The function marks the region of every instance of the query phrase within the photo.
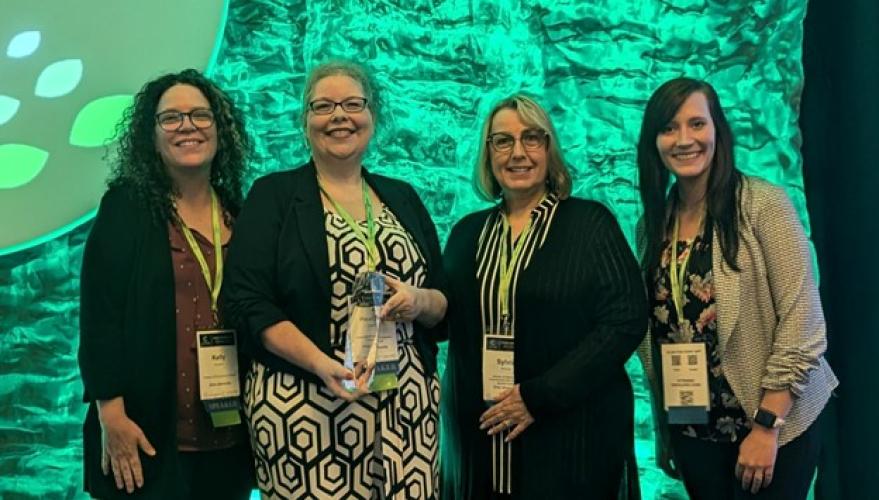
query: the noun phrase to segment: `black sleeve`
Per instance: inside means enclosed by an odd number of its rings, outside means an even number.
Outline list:
[[[429,279],[426,284],[427,288],[435,289],[441,292],[448,300],[447,289],[447,283],[437,231],[428,211],[414,189],[407,184],[412,202],[418,213],[419,222],[422,232],[426,238],[426,249],[430,263],[429,274]],[[427,330],[434,343],[448,339],[447,324],[445,318],[436,325]]]
[[[521,383],[520,391],[527,407],[534,416],[562,411],[583,403],[592,394],[601,390],[609,376],[621,369],[645,335],[647,316],[647,302],[641,283],[639,268],[615,219],[606,208],[602,207],[589,217],[588,229],[594,232],[594,236],[584,252],[582,264],[592,271],[588,274],[594,282],[595,314],[592,331],[583,333],[579,344],[542,375]]]
[[[224,318],[227,324],[249,337],[253,346],[262,346],[260,333],[266,328],[289,318],[279,306],[277,271],[279,237],[287,206],[287,202],[278,190],[278,181],[270,175],[257,180],[252,187],[235,222],[233,236],[227,254],[221,300]]]
[[[92,228],[85,245],[80,280],[80,342],[78,350],[78,362],[84,386],[84,400],[89,401],[110,399],[123,395],[126,378],[125,360],[124,315],[126,310],[127,290],[134,269],[132,257],[137,246],[134,214],[136,207],[128,192],[120,188],[113,188],[103,196]]]

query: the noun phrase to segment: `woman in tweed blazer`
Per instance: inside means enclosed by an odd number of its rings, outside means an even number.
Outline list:
[[[805,498],[817,465],[819,440],[815,423],[838,382],[823,356],[826,346],[826,331],[818,291],[814,279],[808,243],[796,212],[782,190],[761,180],[745,177],[734,166],[732,134],[714,89],[706,82],[680,77],[663,84],[648,101],[638,143],[639,181],[645,216],[639,225],[639,249],[651,304],[650,333],[639,351],[652,386],[658,434],[658,461],[668,473],[681,476],[691,498]],[[708,418],[682,419],[689,423],[670,425],[664,409],[659,351],[662,344],[700,342],[706,345],[709,398]],[[674,174],[677,183],[668,191],[670,174]]]

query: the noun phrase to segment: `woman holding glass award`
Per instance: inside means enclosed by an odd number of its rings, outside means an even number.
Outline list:
[[[435,373],[436,342],[444,331],[439,327],[446,310],[441,259],[435,227],[417,194],[409,184],[367,172],[360,162],[373,134],[379,101],[374,87],[362,67],[339,61],[318,66],[309,76],[303,95],[303,123],[313,159],[297,169],[271,174],[255,181],[236,225],[236,242],[230,247],[223,301],[227,315],[244,334],[244,348],[255,360],[245,378],[245,413],[249,421],[259,487],[264,495],[276,497],[386,498],[409,495],[430,499],[438,493],[437,463],[439,382]]]
[[[622,486],[637,487],[637,470],[625,467],[633,446],[633,393],[623,365],[645,335],[646,302],[637,264],[612,214],[599,203],[570,197],[572,181],[561,154],[558,138],[545,111],[534,100],[518,95],[499,102],[490,112],[483,128],[474,184],[484,199],[500,201],[494,207],[471,214],[457,223],[450,235],[444,256],[449,282],[449,352],[443,383],[443,498],[596,498],[616,498]]]

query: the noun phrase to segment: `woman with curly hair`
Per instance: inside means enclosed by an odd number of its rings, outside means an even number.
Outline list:
[[[84,426],[85,490],[96,497],[181,498],[248,498],[253,484],[251,456],[246,431],[237,413],[237,397],[228,394],[222,409],[215,408],[218,399],[201,400],[207,389],[200,386],[198,338],[204,346],[205,333],[222,329],[216,303],[222,280],[223,254],[242,201],[241,180],[251,148],[241,114],[226,94],[195,69],[159,77],[143,86],[119,126],[120,135],[112,174],[85,247],[81,277],[81,307],[79,360],[88,410]],[[234,364],[222,374],[236,382]]]

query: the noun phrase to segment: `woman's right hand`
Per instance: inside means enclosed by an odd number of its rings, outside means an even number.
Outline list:
[[[368,378],[370,374],[368,371],[356,381],[356,387],[354,391],[350,391],[343,386],[342,382],[346,380],[356,380],[352,371],[346,368],[337,361],[324,354],[322,358],[315,366],[314,371],[330,391],[338,397],[347,401],[353,401],[370,392],[368,389]]]
[[[102,431],[102,450],[101,465],[103,473],[107,475],[112,470],[117,488],[124,489],[129,493],[133,493],[135,489],[143,486],[144,480],[139,455],[140,448],[149,456],[155,456],[156,451],[137,424],[127,417],[122,396],[113,399],[98,401],[98,410],[100,423]]]

